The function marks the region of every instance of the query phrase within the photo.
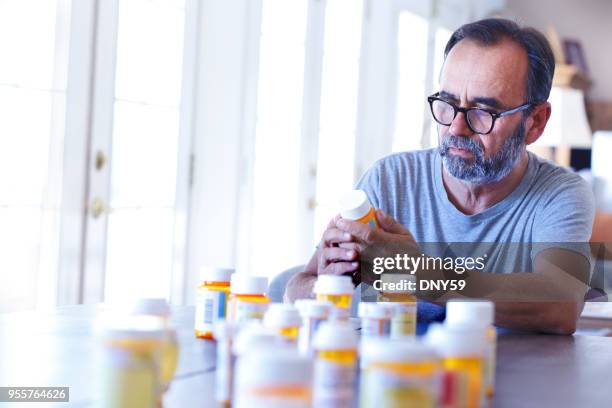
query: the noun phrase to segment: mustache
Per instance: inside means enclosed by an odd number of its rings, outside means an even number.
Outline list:
[[[458,136],[450,134],[442,142],[441,149],[444,155],[448,154],[448,150],[451,148],[461,149],[470,151],[476,157],[480,157],[484,156],[484,146],[470,138],[462,136]]]

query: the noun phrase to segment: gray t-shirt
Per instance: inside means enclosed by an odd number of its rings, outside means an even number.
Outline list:
[[[484,271],[503,273],[516,272],[532,272],[535,256],[544,249],[552,247],[566,248],[582,254],[590,261],[589,243],[594,215],[594,199],[588,184],[578,175],[530,153],[527,171],[517,188],[501,201],[482,212],[472,215],[463,214],[449,201],[442,179],[442,161],[437,149],[395,153],[378,161],[365,173],[357,184],[357,188],[364,190],[375,207],[383,210],[409,229],[418,243],[452,243],[465,242],[483,244],[482,250],[472,246],[465,250],[470,253],[462,256],[480,256],[486,252],[489,260]],[[434,245],[430,248],[438,248],[438,254],[426,253],[432,256],[460,256],[462,245]],[[495,246],[494,250],[486,243],[508,244]]]

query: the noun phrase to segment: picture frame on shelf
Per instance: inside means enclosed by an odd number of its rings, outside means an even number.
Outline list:
[[[588,76],[589,72],[586,60],[581,42],[575,39],[563,39],[563,47],[565,58],[565,62],[570,65],[577,67],[581,72],[583,74]]]

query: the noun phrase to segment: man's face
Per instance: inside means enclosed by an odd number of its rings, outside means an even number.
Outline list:
[[[447,57],[442,70],[440,84],[440,96],[454,105],[464,107],[479,107],[498,112],[514,108],[526,103],[526,84],[528,63],[526,52],[517,44],[509,40],[504,40],[494,46],[483,46],[471,40],[463,40],[455,45]],[[525,130],[522,113],[517,113],[497,119],[492,131],[485,135],[476,134],[466,125],[464,113],[458,113],[450,126],[439,126],[440,151],[446,171],[455,177],[473,184],[483,184],[496,182],[504,178],[515,166],[524,148]]]

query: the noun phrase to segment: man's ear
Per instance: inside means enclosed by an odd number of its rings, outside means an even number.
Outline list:
[[[551,106],[549,102],[545,102],[536,106],[534,110],[528,118],[526,122],[525,129],[526,134],[525,139],[526,144],[529,145],[535,142],[542,134],[551,114]]]

